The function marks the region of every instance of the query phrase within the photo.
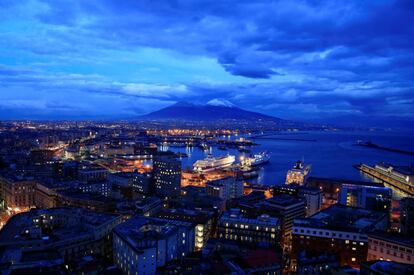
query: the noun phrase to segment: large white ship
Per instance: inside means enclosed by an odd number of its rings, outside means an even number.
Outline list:
[[[270,161],[270,155],[266,152],[259,152],[261,153],[254,154],[254,155],[250,157],[244,158],[245,159],[241,162],[243,166],[248,166],[252,167],[259,166],[265,164]]]
[[[211,171],[228,167],[232,165],[235,161],[235,157],[234,155],[230,155],[217,157],[215,158],[210,155],[208,157],[202,160],[199,160],[194,163],[193,166],[194,171],[201,172],[207,172]]]
[[[290,169],[287,174],[286,180],[286,184],[287,184],[296,183],[294,184],[304,185],[309,174],[311,170],[311,165],[306,165],[302,162],[301,161],[297,161],[294,166],[293,169]]]

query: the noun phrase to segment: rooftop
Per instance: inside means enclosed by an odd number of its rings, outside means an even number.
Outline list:
[[[148,173],[129,172],[128,172],[120,172],[116,173],[110,174],[111,177],[116,177],[127,178],[127,179],[135,177],[150,177],[150,174]]]
[[[375,225],[386,218],[386,213],[366,210],[361,208],[357,208],[346,206],[336,204],[310,217],[297,219],[294,220],[294,225],[315,228],[323,228],[335,230],[361,232],[367,232],[374,229]]]
[[[81,208],[62,207],[60,208],[54,208],[37,210],[33,210],[15,215],[10,219],[0,232],[0,243],[10,243],[26,241],[40,241],[44,243],[50,243],[72,238],[78,236],[88,234],[93,234],[97,228],[118,218],[118,215],[113,215],[98,213]]]
[[[289,195],[281,194],[265,200],[266,201],[264,201],[260,203],[265,204],[273,206],[279,206],[284,207],[293,205],[301,203],[303,203],[303,200],[299,199]]]
[[[201,224],[202,223],[206,223],[212,218],[213,214],[213,212],[201,211],[189,209],[180,208],[176,208],[174,209],[168,209],[164,210],[159,213],[156,214],[156,217],[162,218],[179,220],[183,221],[187,221]]]
[[[389,233],[378,231],[376,231],[369,234],[369,238],[373,238],[395,243],[397,243],[401,245],[408,246],[412,248],[414,248],[414,237],[407,237],[403,235],[396,233]]]
[[[173,221],[174,222],[156,218],[151,218],[139,216],[134,217],[120,224],[114,228],[114,232],[134,249],[137,251],[147,248],[156,246],[157,245],[149,240],[157,240],[164,239],[174,234],[178,231],[178,226],[191,226],[191,223]]]
[[[366,262],[361,264],[361,269],[369,268],[369,270],[375,271],[379,272],[376,274],[413,274],[414,272],[414,265],[398,263],[397,262],[387,261],[378,260],[376,261],[372,261]]]
[[[268,226],[278,226],[279,224],[279,219],[274,217],[270,217],[269,215],[263,215],[259,216],[255,219],[248,218],[244,216],[243,215],[240,210],[241,209],[231,209],[225,212],[224,212],[220,219],[220,221],[231,221],[240,223],[244,223],[257,225]]]

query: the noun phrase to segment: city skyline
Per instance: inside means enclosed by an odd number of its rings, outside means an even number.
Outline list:
[[[0,119],[130,119],[173,104],[178,101],[205,103],[216,98],[222,98],[242,108],[286,119],[321,121],[342,123],[350,119],[361,124],[384,126],[397,125],[408,128],[414,119],[413,106],[413,41],[414,28],[411,23],[414,13],[413,3],[409,1],[377,1],[373,2],[347,1],[331,1],[324,3],[309,1],[228,1],[221,3],[213,1],[70,1],[4,1],[0,5]]]

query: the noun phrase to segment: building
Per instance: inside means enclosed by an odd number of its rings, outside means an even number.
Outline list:
[[[57,264],[61,261],[68,265],[70,271],[70,262],[75,259],[87,255],[98,255],[104,258],[110,258],[112,254],[111,235],[111,231],[120,221],[120,216],[98,213],[78,208],[64,208],[33,210],[15,215],[10,219],[0,232],[0,249],[3,253],[0,268],[5,267],[11,270],[23,268],[25,259],[21,256],[30,253],[38,253],[40,258],[36,258],[37,262],[47,262],[52,261],[52,264]],[[48,252],[57,254],[58,256],[50,257]],[[55,258],[57,262],[53,262]]]
[[[322,203],[323,195],[322,191],[318,188],[305,186],[301,186],[297,184],[290,184],[280,185],[273,187],[273,196],[282,195],[288,195],[303,199],[305,201],[305,205],[306,217],[310,216],[318,212],[322,209]]]
[[[238,242],[224,239],[210,239],[202,252],[202,256],[201,261],[195,262],[191,262],[190,268],[186,268],[187,274],[268,274],[277,275],[282,274],[283,264],[283,257],[281,252],[278,248],[270,247],[266,248],[262,247],[242,246]]]
[[[212,236],[214,232],[213,228],[214,220],[214,212],[210,211],[191,210],[187,209],[179,208],[173,209],[166,209],[155,214],[154,216],[160,219],[190,222],[193,224],[195,231],[195,245],[194,250],[196,251],[201,250],[208,240]]]
[[[126,172],[121,172],[108,175],[108,181],[109,181],[118,186],[125,188],[131,188],[131,191],[136,194],[132,197],[144,198],[152,193],[153,189],[153,185],[152,176],[150,173]]]
[[[297,161],[292,169],[287,172],[286,180],[286,184],[290,184],[294,183],[295,184],[303,185],[307,182],[306,181],[311,169],[311,165],[306,165],[302,162],[301,161]]]
[[[137,200],[135,203],[136,213],[139,215],[148,216],[152,216],[162,210],[163,206],[162,202],[158,197],[154,196],[150,197],[146,197],[145,199]]]
[[[114,230],[113,240],[114,260],[115,264],[126,274],[155,274],[158,267],[162,267],[167,263],[181,258],[194,250],[194,229],[191,225],[191,223],[178,221],[165,221],[155,218],[148,218],[137,216],[117,226]]]
[[[132,182],[132,186],[133,192],[137,194],[142,197],[145,197],[151,194],[153,190],[153,183],[152,174],[150,173],[137,173],[134,177]]]
[[[410,264],[414,264],[414,236],[409,237],[405,237],[399,234],[392,234],[381,232],[375,232],[368,234],[368,254],[367,259],[368,261],[379,260],[384,260],[402,263]]]
[[[213,196],[219,197],[226,200],[229,199],[237,198],[243,196],[243,182],[239,180],[238,180],[234,177],[225,177],[227,178],[217,179],[219,180],[210,181],[206,183],[206,193]]]
[[[293,222],[295,218],[300,218],[305,217],[305,203],[303,199],[299,199],[292,196],[286,195],[278,195],[256,204],[259,209],[260,213],[266,213],[272,216],[278,217],[280,219],[281,223],[282,240],[283,246],[290,246],[291,235],[292,235]]]
[[[384,211],[389,212],[391,208],[392,194],[392,189],[386,187],[370,186],[350,184],[343,184],[339,193],[339,198],[338,203],[349,206],[362,208],[370,210],[379,211]]]
[[[401,212],[400,216],[401,230],[402,233],[409,236],[413,236],[414,234],[414,198],[402,198],[400,202],[400,206]]]
[[[79,170],[78,173],[79,180],[85,183],[97,182],[104,181],[107,179],[108,172],[106,169],[99,167],[89,167],[91,168],[87,168]]]
[[[182,195],[179,201],[175,201],[176,203],[175,207],[180,207],[190,209],[201,209],[211,211],[209,210],[216,211],[223,211],[226,209],[225,200],[215,196],[212,196],[203,191],[206,189],[202,187],[187,186],[182,188]]]
[[[35,198],[35,203],[36,207],[40,208],[44,208],[44,209],[57,207],[57,195],[56,188],[53,187],[49,184],[43,183],[39,183],[36,185]]]
[[[322,254],[318,255],[313,255],[310,253],[306,253],[306,250],[299,253],[296,264],[292,269],[295,270],[295,274],[301,275],[320,274],[329,274],[333,268],[339,267],[339,262],[337,256],[327,253]]]
[[[181,181],[181,162],[172,156],[162,155],[154,158],[153,163],[153,173],[155,188],[155,193],[162,198],[166,198],[177,197],[180,195]]]
[[[65,206],[78,207],[87,209],[99,212],[110,212],[115,210],[116,206],[116,202],[114,199],[106,197],[100,194],[94,193],[86,193],[79,190],[73,189],[66,190],[60,191],[58,193],[57,202],[59,206]]]
[[[97,181],[95,182],[86,182],[88,183],[82,182],[78,182],[77,187],[79,190],[85,193],[94,193],[99,194],[106,197],[111,197],[112,195],[112,183],[109,181]]]
[[[298,187],[298,195],[299,197],[304,199],[305,203],[306,218],[307,217],[311,216],[314,214],[318,213],[322,208],[322,196],[323,198],[322,192],[319,188],[315,188],[303,186]]]
[[[368,249],[368,233],[377,230],[386,230],[388,225],[388,215],[383,212],[379,212],[339,205],[334,205],[308,218],[299,218],[294,220],[292,240],[292,247],[293,257],[297,257],[297,253],[304,250],[314,253],[330,253],[338,256],[340,265],[345,265],[356,266],[360,263],[366,260]]]
[[[322,192],[323,196],[322,203],[322,207],[323,209],[335,204],[339,201],[339,196],[342,186],[348,184],[356,186],[367,186],[380,187],[384,187],[384,184],[372,182],[358,181],[349,180],[345,179],[329,178],[309,177],[306,184],[307,187],[319,188]]]
[[[268,215],[263,214],[255,218],[248,218],[241,213],[239,209],[231,209],[222,214],[218,222],[218,237],[224,239],[233,240],[244,244],[256,246],[256,245],[268,247],[277,245],[280,239],[280,223],[278,218],[271,217]]]
[[[31,177],[8,175],[4,176],[0,177],[0,183],[2,192],[2,198],[4,201],[6,207],[14,209],[16,208],[21,209],[28,209],[35,206],[35,195],[37,182]]]

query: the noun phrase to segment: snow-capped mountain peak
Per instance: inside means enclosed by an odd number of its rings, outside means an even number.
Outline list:
[[[225,99],[216,98],[207,102],[207,105],[213,106],[228,107],[237,107],[233,103]]]

